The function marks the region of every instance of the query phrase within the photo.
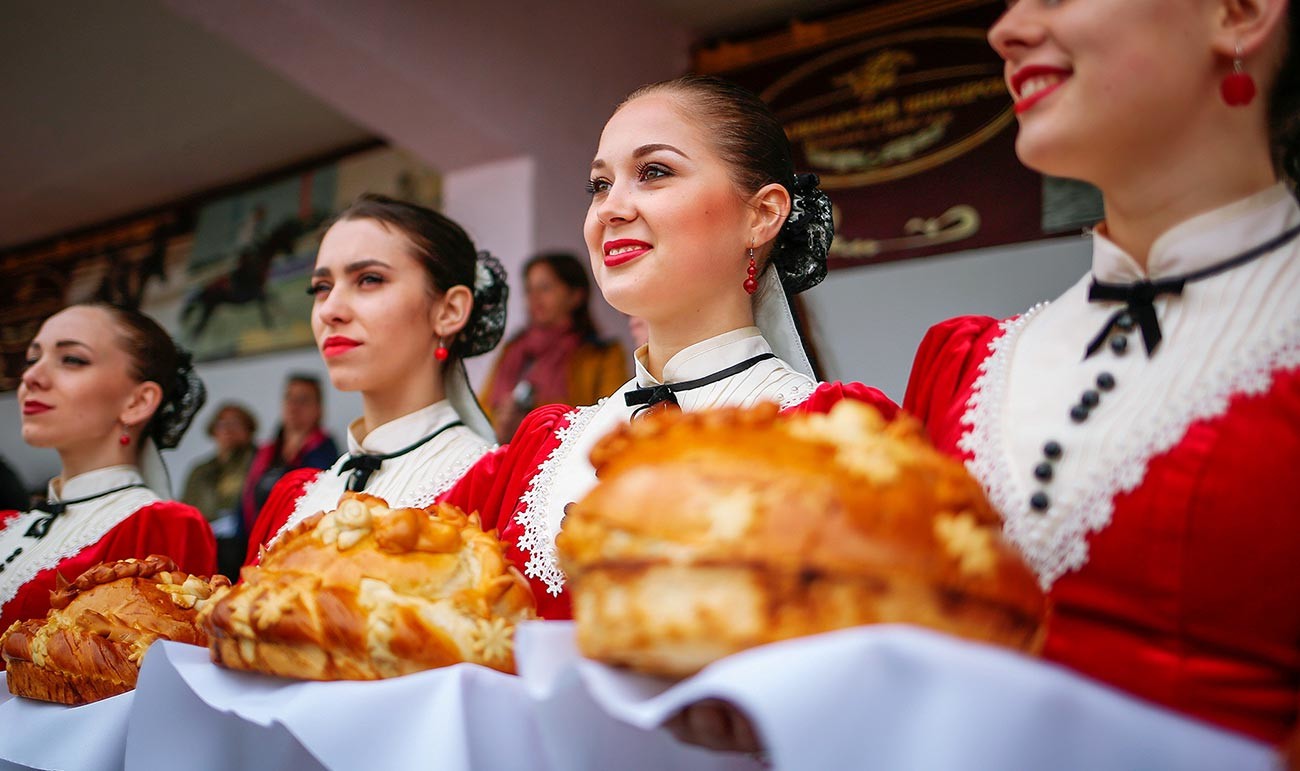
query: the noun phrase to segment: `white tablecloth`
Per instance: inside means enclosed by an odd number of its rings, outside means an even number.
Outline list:
[[[58,769],[64,771],[115,771],[124,767],[126,729],[134,694],[130,692],[87,705],[72,707],[12,697],[9,693],[4,673],[0,671],[0,769],[15,768]]]
[[[520,628],[520,669],[536,692],[564,692],[555,707],[569,710],[586,700],[607,714],[643,728],[657,726],[684,707],[705,698],[726,698],[751,717],[777,769],[879,769],[890,771],[1049,769],[1060,771],[1104,769],[1265,771],[1277,768],[1273,749],[1140,701],[1054,665],[915,628],[898,626],[864,627],[771,645],[734,655],[677,684],[620,671],[583,659],[574,648],[572,624],[551,622]],[[577,747],[585,740],[580,726],[548,737],[560,747]],[[628,742],[622,751],[634,756],[650,749]]]
[[[571,623],[537,622],[520,626],[517,649],[520,678],[467,664],[379,682],[300,682],[224,670],[211,665],[205,649],[163,642],[149,649],[136,692],[75,709],[0,696],[0,767],[88,769],[405,769],[692,769],[722,771],[757,769],[761,764],[748,756],[712,753],[679,745],[657,726],[684,706],[708,697],[729,699],[750,716],[769,749],[771,764],[780,769],[999,769],[1228,769],[1250,771],[1276,768],[1271,748],[1152,706],[1053,665],[908,627],[860,628],[758,648],[726,659],[679,684],[638,676],[584,660],[575,651]]]

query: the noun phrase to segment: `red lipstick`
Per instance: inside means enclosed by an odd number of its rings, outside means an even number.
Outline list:
[[[652,249],[651,245],[642,241],[631,239],[620,239],[605,242],[603,246],[604,252],[604,263],[606,267],[610,268],[625,264],[643,255]],[[610,254],[614,250],[619,250],[617,254]]]
[[[1025,65],[1017,70],[1011,75],[1009,84],[1015,103],[1014,108],[1016,115],[1023,114],[1063,85],[1072,73],[1069,69],[1043,65]],[[1052,78],[1056,80],[1049,85],[1041,86],[1027,96],[1022,96],[1024,86],[1031,80],[1038,78]]]
[[[330,336],[325,339],[321,346],[321,353],[327,358],[338,356],[343,354],[361,345],[359,341],[343,336]]]
[[[22,405],[22,413],[25,415],[33,415],[43,413],[53,409],[52,406],[36,400],[25,400]]]

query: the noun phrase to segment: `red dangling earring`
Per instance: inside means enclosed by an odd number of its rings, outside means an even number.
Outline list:
[[[441,362],[447,360],[449,356],[449,351],[443,343],[442,337],[441,339],[440,337],[439,344],[435,350],[434,355],[436,360]]]
[[[124,447],[130,444],[130,437],[126,430],[123,430],[119,437],[119,444]]]
[[[1233,72],[1225,76],[1221,83],[1221,96],[1226,104],[1233,107],[1245,106],[1250,104],[1256,96],[1257,90],[1255,82],[1250,74],[1244,71],[1241,43],[1237,42],[1233,65]]]
[[[752,295],[757,291],[758,285],[756,277],[757,271],[753,247],[748,248],[748,258],[747,277],[743,283],[743,287],[747,294]]]

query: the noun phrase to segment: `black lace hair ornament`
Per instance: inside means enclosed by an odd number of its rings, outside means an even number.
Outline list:
[[[831,200],[820,187],[820,181],[816,173],[796,174],[790,189],[792,201],[791,212],[777,235],[769,261],[777,270],[783,286],[790,295],[799,293],[818,285],[827,275],[829,250],[834,234]]]
[[[170,449],[177,446],[188,429],[194,417],[206,401],[206,388],[194,369],[191,354],[177,345],[178,362],[175,386],[170,396],[157,410],[150,423],[149,434],[159,449]]]
[[[507,302],[509,294],[506,273],[499,260],[485,251],[480,251],[476,262],[475,279],[473,289],[473,309],[468,322],[457,338],[451,352],[462,358],[477,356],[493,350],[502,338],[506,325]]]

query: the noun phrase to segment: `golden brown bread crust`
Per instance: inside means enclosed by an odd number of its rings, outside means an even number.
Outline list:
[[[557,544],[573,595],[579,646],[586,655],[661,675],[684,676],[729,653],[768,642],[860,624],[896,622],[920,624],[965,637],[1028,650],[1038,645],[1045,601],[1031,571],[1000,535],[1001,522],[964,466],[931,448],[917,423],[906,417],[887,424],[871,407],[846,400],[826,415],[779,415],[775,405],[697,413],[668,412],[631,423],[597,443],[591,458],[601,482],[568,512]]]
[[[170,559],[154,555],[142,560],[127,560],[97,565],[71,583],[52,592],[52,608],[46,618],[15,622],[0,638],[0,653],[6,663],[8,688],[14,695],[66,704],[84,704],[134,689],[142,657],[151,643],[160,638],[203,646],[208,640],[196,623],[197,608],[218,588],[230,585],[222,575],[209,579],[178,572]]]
[[[526,581],[508,561],[494,533],[484,533],[476,519],[447,504],[423,509],[390,509],[384,500],[364,493],[346,493],[335,511],[315,515],[286,532],[264,553],[259,567],[244,567],[240,584],[214,598],[201,617],[210,634],[212,659],[223,666],[302,679],[378,679],[466,661],[514,672],[513,633],[515,622],[534,617],[535,603]]]

